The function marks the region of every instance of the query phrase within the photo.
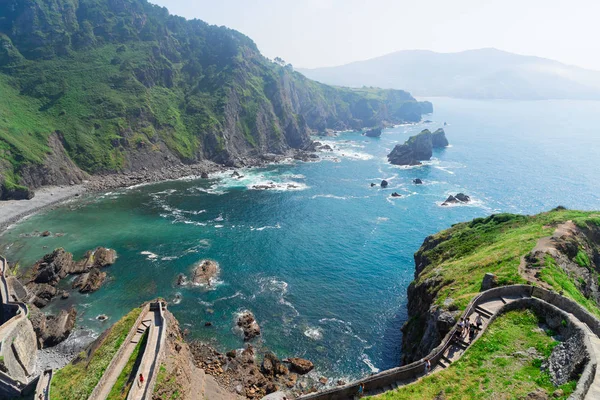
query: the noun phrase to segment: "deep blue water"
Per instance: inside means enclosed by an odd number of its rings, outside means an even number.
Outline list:
[[[253,311],[264,332],[259,342],[282,356],[304,356],[316,362],[316,375],[350,378],[399,365],[401,328],[406,319],[406,289],[414,274],[413,254],[427,236],[460,221],[497,212],[537,213],[559,205],[583,209],[600,209],[600,102],[543,101],[539,102],[477,101],[434,99],[435,113],[428,117],[433,123],[387,129],[380,139],[370,139],[351,132],[327,140],[337,151],[323,154],[325,160],[315,163],[299,163],[245,171],[240,181],[225,174],[209,180],[176,181],[96,195],[32,217],[11,229],[0,240],[2,252],[25,267],[60,245],[78,256],[99,245],[117,249],[119,261],[108,269],[110,281],[99,291],[90,295],[73,294],[68,301],[56,300],[51,309],[79,302],[79,324],[100,332],[134,306],[160,295],[171,301],[179,292],[182,302],[168,306],[184,327],[223,350],[242,347],[243,341],[233,327],[236,313],[245,309]],[[426,127],[432,130],[444,125],[451,147],[435,152],[433,160],[422,167],[402,168],[388,165],[385,156],[393,146]],[[175,287],[178,273],[188,274],[193,265],[208,257],[220,263],[221,273],[215,287]],[[451,193],[463,192],[474,198],[472,205],[445,208],[438,205]],[[251,185],[272,181],[280,185],[277,191],[250,190]],[[65,233],[63,237],[26,237],[35,230]],[[386,190],[368,185],[386,178],[391,184]],[[109,314],[110,320],[103,324],[94,319],[100,313]],[[423,178],[425,185],[413,186],[413,178]],[[404,197],[389,197],[396,190]]]

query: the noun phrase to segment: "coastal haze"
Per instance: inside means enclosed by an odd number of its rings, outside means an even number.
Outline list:
[[[222,400],[299,398],[325,400],[386,393],[384,399],[546,398],[591,400],[600,397],[600,239],[600,178],[600,56],[588,39],[600,36],[600,4],[592,1],[440,1],[413,3],[384,0],[268,1],[100,0],[11,0],[0,2],[0,295],[0,398],[16,397],[35,389],[35,398],[68,400],[176,398]],[[462,315],[475,321],[476,314],[486,319],[481,327],[463,330],[458,321]]]
[[[459,98],[535,100],[552,99],[575,99],[596,100],[600,99],[600,72],[585,69],[538,57],[518,55],[495,49],[489,48],[455,53],[439,53],[423,50],[401,51],[368,60],[335,67],[308,69],[298,69],[307,77],[328,84],[353,87],[370,86],[386,88],[403,88],[418,96],[439,96]]]

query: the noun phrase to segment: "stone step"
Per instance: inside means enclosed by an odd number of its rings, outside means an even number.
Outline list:
[[[504,298],[500,296],[499,299],[504,303],[502,304],[507,304],[507,302]]]
[[[486,309],[481,306],[476,306],[475,309],[475,311],[482,315],[482,317],[489,319],[493,314],[492,312]]]

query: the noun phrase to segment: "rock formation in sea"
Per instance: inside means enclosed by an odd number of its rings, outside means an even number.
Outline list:
[[[210,286],[217,275],[219,271],[219,267],[217,263],[211,260],[204,260],[196,266],[195,266],[192,272],[192,283],[199,285],[206,285]],[[181,282],[181,279],[177,280]]]
[[[382,128],[380,127],[376,127],[371,129],[370,129],[365,132],[364,135],[368,137],[380,137],[382,133]]]
[[[237,326],[242,329],[244,336],[244,340],[248,341],[261,334],[260,327],[255,319],[253,313],[249,311],[244,311],[238,318],[237,322]]]
[[[452,204],[456,204],[467,203],[471,201],[470,197],[462,193],[459,193],[454,196],[455,195],[449,195],[447,199],[440,205],[445,206],[447,206]]]
[[[433,148],[441,148],[447,146],[448,142],[446,138],[443,129],[439,129],[432,133],[426,128],[417,135],[410,137],[403,145],[396,145],[387,157],[390,163],[396,165],[420,165],[422,161],[430,160],[433,153]]]

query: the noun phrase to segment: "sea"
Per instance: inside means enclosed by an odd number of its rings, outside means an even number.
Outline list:
[[[243,335],[236,327],[236,318],[247,309],[254,313],[263,333],[252,343],[261,350],[271,350],[281,357],[300,356],[315,362],[314,377],[349,380],[400,365],[402,328],[407,319],[407,287],[414,278],[414,255],[426,237],[459,222],[500,212],[535,214],[559,206],[587,210],[600,209],[600,101],[485,101],[433,98],[434,113],[425,117],[428,121],[384,130],[381,138],[368,138],[357,132],[339,133],[336,137],[314,138],[334,150],[321,152],[319,162],[289,162],[265,167],[239,170],[241,177],[233,177],[231,171],[212,175],[209,179],[190,178],[90,195],[35,215],[10,228],[0,238],[0,252],[24,269],[55,248],[63,247],[77,258],[99,245],[117,250],[118,262],[107,268],[108,282],[92,295],[73,292],[68,300],[55,299],[46,312],[76,305],[79,326],[100,333],[138,304],[162,296],[189,336],[208,343],[222,351],[244,347]],[[432,131],[443,126],[451,146],[434,151],[432,160],[415,167],[390,166],[385,157],[393,147],[426,128]],[[217,261],[221,272],[209,285],[176,285],[180,273],[189,277],[194,266],[206,259]],[[449,195],[461,192],[471,196],[471,203],[457,206],[440,205]],[[73,279],[65,279],[60,285],[69,290]],[[272,190],[256,190],[255,185],[272,185]],[[110,317],[104,323],[95,318],[103,313]],[[387,189],[379,186],[383,178],[389,182]],[[50,237],[41,237],[38,232],[51,231]],[[418,177],[423,185],[412,183]]]

